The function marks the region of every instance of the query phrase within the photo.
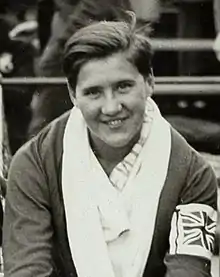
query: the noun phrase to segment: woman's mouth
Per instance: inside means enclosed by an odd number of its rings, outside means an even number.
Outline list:
[[[121,118],[117,119],[114,119],[103,122],[107,125],[108,125],[109,128],[113,128],[112,129],[121,127],[124,123],[126,119],[127,118]]]

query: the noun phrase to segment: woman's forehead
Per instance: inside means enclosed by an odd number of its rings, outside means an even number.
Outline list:
[[[122,53],[118,53],[111,56],[99,59],[93,59],[85,63],[81,68],[78,75],[77,82],[77,86],[81,88],[93,86],[101,85],[106,82],[115,82],[126,79],[136,79],[140,74],[135,66],[131,62],[126,59],[126,55]]]

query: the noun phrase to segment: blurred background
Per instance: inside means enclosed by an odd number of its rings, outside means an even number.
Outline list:
[[[76,29],[86,23],[90,19],[101,19],[110,17],[108,9],[111,1],[68,0],[0,0],[0,134],[0,169],[2,181],[1,189],[3,198],[6,189],[4,185],[10,163],[11,158],[20,146],[42,129],[45,125],[71,107],[61,67],[61,53],[70,30]],[[131,0],[129,1],[112,1],[113,8],[117,9],[117,2],[123,2],[124,8],[135,10],[140,27],[150,23],[152,30],[150,35],[154,51],[153,67],[156,78],[155,93],[153,97],[159,106],[162,113],[173,126],[186,138],[188,142],[204,156],[213,167],[218,178],[220,177],[220,58],[220,0]],[[219,263],[217,241],[216,243],[216,255],[213,261],[213,272],[215,277],[219,276]]]

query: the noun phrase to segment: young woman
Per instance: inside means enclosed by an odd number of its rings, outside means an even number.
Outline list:
[[[5,277],[49,276],[110,277],[165,277],[201,277],[210,276],[210,259],[212,255],[216,225],[217,183],[213,171],[203,159],[167,122],[162,116],[156,104],[151,98],[154,88],[154,83],[151,65],[152,51],[148,38],[135,31],[134,23],[103,21],[81,29],[71,36],[66,45],[64,55],[64,71],[67,78],[70,97],[75,107],[69,112],[53,122],[37,136],[21,148],[16,154],[12,162],[9,175],[3,235],[3,246]]]

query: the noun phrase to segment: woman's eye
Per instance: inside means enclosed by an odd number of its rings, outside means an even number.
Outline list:
[[[126,92],[131,91],[129,90],[133,87],[133,83],[129,82],[121,82],[123,83],[119,83],[117,86],[117,89],[121,92]]]
[[[91,97],[91,98],[95,98],[99,96],[100,96],[101,92],[101,90],[97,88],[90,88],[92,89],[88,89],[85,91],[85,95]]]

